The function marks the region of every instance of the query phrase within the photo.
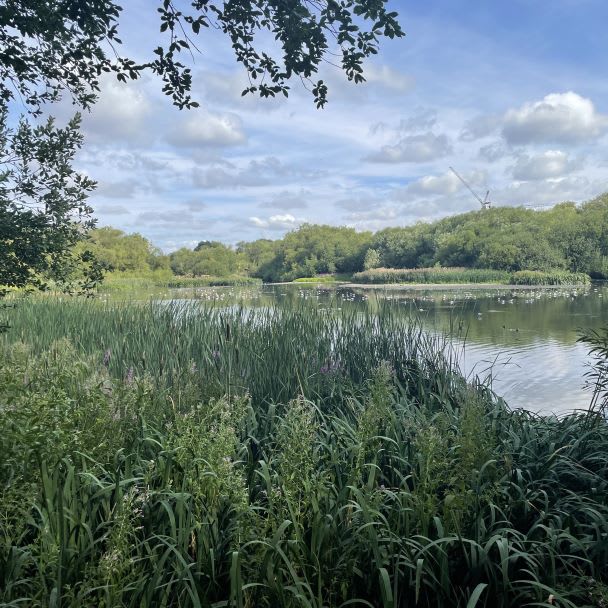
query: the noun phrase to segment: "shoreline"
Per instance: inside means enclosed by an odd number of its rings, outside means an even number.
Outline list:
[[[263,283],[263,285],[311,285],[327,287],[344,287],[350,289],[360,288],[363,289],[412,289],[418,291],[426,289],[436,291],[444,289],[518,289],[522,290],[539,289],[550,289],[591,287],[593,282],[582,285],[575,283],[570,283],[562,285],[515,285],[511,283],[355,283],[347,281],[333,281],[329,282],[319,281],[288,281],[280,283]]]
[[[357,288],[368,289],[379,289],[390,290],[394,289],[431,290],[465,289],[469,290],[474,289],[519,290],[550,289],[590,287],[590,285],[571,284],[555,285],[522,285],[510,284],[488,283],[387,283],[383,284],[357,283],[340,283],[339,286],[351,289]]]

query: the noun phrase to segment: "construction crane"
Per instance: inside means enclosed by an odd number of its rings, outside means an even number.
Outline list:
[[[490,191],[488,190],[484,199],[481,199],[478,195],[464,179],[454,168],[450,166],[449,168],[471,193],[476,199],[480,203],[482,210],[489,209],[491,208],[491,203],[489,197]]]

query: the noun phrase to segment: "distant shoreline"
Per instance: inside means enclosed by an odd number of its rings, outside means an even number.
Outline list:
[[[339,283],[339,287],[344,287],[352,289],[356,288],[369,289],[386,289],[384,290],[396,289],[431,290],[460,289],[502,289],[523,290],[546,289],[554,289],[580,287],[586,287],[583,285],[572,284],[564,285],[524,285],[489,283],[395,283],[379,284]]]

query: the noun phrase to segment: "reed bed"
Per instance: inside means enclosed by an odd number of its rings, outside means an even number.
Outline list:
[[[353,281],[358,283],[379,284],[409,283],[432,284],[459,283],[497,283],[517,285],[584,285],[590,282],[589,276],[583,273],[573,273],[561,270],[549,271],[523,271],[511,272],[498,270],[451,267],[433,267],[429,268],[400,269],[388,268],[379,268],[353,274]]]
[[[387,305],[374,316],[338,310],[217,308],[183,304],[136,305],[47,300],[18,302],[0,347],[0,431],[3,441],[0,475],[0,606],[347,607],[603,606],[608,594],[608,425],[600,414],[578,414],[559,419],[512,411],[485,386],[462,378],[449,345],[430,337]]]
[[[541,271],[520,271],[512,273],[511,283],[516,285],[585,285],[590,283],[590,276],[584,273],[575,273],[559,270],[545,272]]]
[[[451,267],[432,267],[428,268],[397,269],[393,268],[377,268],[353,274],[353,281],[358,283],[381,284],[404,283],[436,284],[453,283],[501,283],[508,284],[510,273],[498,270]]]
[[[115,276],[109,275],[97,289],[99,293],[115,292],[133,293],[134,290],[140,290],[160,288],[199,288],[208,287],[262,285],[261,279],[238,275],[234,276],[216,277],[211,277],[155,276],[135,276],[131,277]]]

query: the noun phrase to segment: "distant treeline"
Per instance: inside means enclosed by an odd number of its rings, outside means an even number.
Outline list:
[[[563,203],[543,212],[521,207],[502,207],[451,216],[432,223],[418,223],[412,226],[387,228],[376,232],[358,232],[350,228],[307,224],[277,240],[260,239],[252,242],[242,242],[233,248],[215,241],[201,241],[194,250],[183,248],[165,256],[140,235],[127,235],[112,228],[103,228],[93,231],[89,245],[109,270],[136,273],[158,272],[181,276],[251,276],[274,282],[331,273],[348,275],[375,268],[415,269],[437,266],[485,269],[508,272],[527,271],[567,271],[587,274],[594,278],[608,278],[608,193],[583,204]]]

